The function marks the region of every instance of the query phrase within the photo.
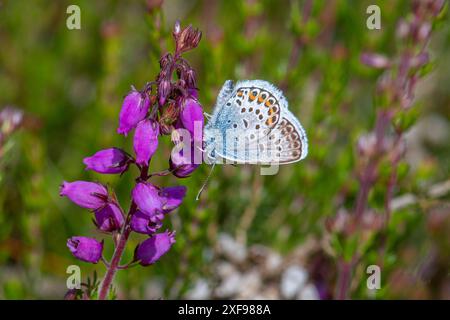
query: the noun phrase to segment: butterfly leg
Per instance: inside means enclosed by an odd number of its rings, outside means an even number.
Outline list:
[[[206,112],[204,112],[204,116],[208,119],[206,120],[210,120],[212,116],[212,115]]]

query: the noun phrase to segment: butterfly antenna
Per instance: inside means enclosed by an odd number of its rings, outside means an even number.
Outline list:
[[[201,195],[207,184],[212,174],[214,168],[216,164],[216,162],[214,162],[208,175],[205,180],[196,197],[196,201],[198,201],[199,200]]]

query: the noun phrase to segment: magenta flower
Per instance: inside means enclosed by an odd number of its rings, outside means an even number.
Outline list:
[[[125,98],[120,112],[119,119],[119,127],[117,130],[118,133],[126,136],[130,130],[132,130],[139,122],[145,118],[149,109],[150,104],[150,100],[146,92],[140,92],[133,89]]]
[[[146,166],[151,158],[155,152],[158,146],[159,125],[155,121],[146,119],[141,121],[137,126],[135,133],[134,140],[134,148],[136,155],[136,163],[142,166]]]
[[[155,186],[150,183],[146,182],[139,182],[134,188],[132,192],[132,196],[133,200],[136,204],[140,211],[148,216],[153,216],[157,214],[157,212],[162,212],[162,207],[163,205],[162,200],[159,195],[159,189]]]
[[[186,194],[187,189],[183,186],[173,186],[175,187],[170,187],[162,188],[160,192],[160,196],[163,200],[163,206],[162,208],[164,213],[166,214],[172,211],[181,205],[182,201]]]
[[[203,111],[201,106],[197,99],[191,96],[185,99],[181,110],[180,119],[183,127],[188,130],[191,134],[191,139],[196,140],[202,140],[203,124],[204,124]]]
[[[67,245],[73,255],[78,259],[87,262],[96,264],[101,259],[103,247],[103,242],[100,242],[93,238],[78,236],[68,238]]]
[[[178,178],[184,178],[189,176],[199,165],[194,163],[194,155],[195,149],[191,147],[191,154],[185,156],[183,150],[181,150],[178,152],[172,152],[169,162],[171,172]]]
[[[150,238],[144,241],[138,245],[135,251],[135,260],[140,262],[140,264],[144,266],[149,265],[154,263],[161,258],[164,254],[168,252],[171,247],[175,242],[174,233],[167,231],[163,233],[159,233],[154,235]]]
[[[198,90],[194,88],[189,88],[188,91],[188,95],[198,100],[199,96],[198,94]]]
[[[132,157],[120,148],[110,148],[99,151],[90,157],[84,158],[83,162],[86,166],[86,170],[92,170],[99,173],[106,174],[111,174],[122,173],[128,169],[129,165],[132,161]]]
[[[64,181],[60,188],[60,196],[66,196],[72,201],[79,206],[87,209],[94,210],[98,209],[102,207],[106,204],[108,197],[108,192],[107,188],[103,185],[99,183],[90,182],[84,181],[80,181],[68,182]]]
[[[148,216],[139,211],[138,211],[132,216],[130,224],[132,230],[138,233],[147,234],[152,234],[158,230],[162,225],[161,221],[164,215],[162,215],[161,219],[156,219],[156,216],[151,218]]]
[[[116,203],[112,202],[105,205],[105,206],[99,209],[95,210],[95,223],[97,227],[101,230],[106,232],[110,232],[115,231],[120,229],[124,223],[124,217],[121,208]]]
[[[158,219],[162,219],[161,213],[166,214],[177,208],[181,204],[186,192],[186,187],[182,186],[169,187],[160,189],[150,183],[141,182],[136,185],[132,193],[132,198],[141,212],[150,218],[157,217]]]

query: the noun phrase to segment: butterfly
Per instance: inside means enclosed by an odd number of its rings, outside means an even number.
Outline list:
[[[281,90],[270,83],[262,80],[252,80],[238,81],[235,85],[231,80],[227,80],[221,89],[212,115],[208,116],[209,120],[204,129],[204,143],[205,161],[214,164],[225,159],[227,163],[242,164],[285,164],[297,162],[305,158],[308,152],[308,141],[305,131],[299,121],[288,109],[288,103]]]

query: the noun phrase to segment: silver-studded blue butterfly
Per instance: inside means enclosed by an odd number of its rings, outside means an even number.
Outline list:
[[[288,103],[282,92],[267,81],[259,80],[250,80],[240,81],[235,84],[230,80],[226,80],[219,94],[213,113],[204,129],[205,151],[207,158],[207,162],[214,163],[222,159],[232,163],[241,164],[286,164],[296,162],[306,158],[308,151],[308,144],[306,134],[302,126],[295,116],[288,109]]]

